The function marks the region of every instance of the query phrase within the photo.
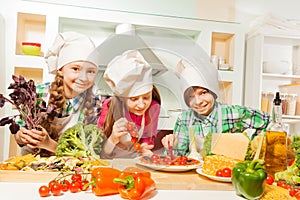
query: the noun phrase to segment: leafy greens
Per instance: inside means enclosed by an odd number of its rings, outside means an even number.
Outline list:
[[[85,125],[81,122],[69,128],[60,136],[56,150],[56,155],[59,156],[65,156],[84,157],[91,156],[95,158],[100,159],[100,153],[102,149],[103,136],[104,136],[103,132],[99,129],[97,125],[90,124],[86,125]]]
[[[50,112],[54,111],[53,106],[47,107],[45,101],[41,98],[39,98],[36,92],[36,87],[33,80],[26,81],[24,77],[20,75],[19,77],[13,75],[12,78],[14,82],[9,85],[8,89],[12,89],[14,91],[9,94],[10,99],[6,97],[0,93],[0,108],[4,107],[6,102],[10,103],[12,106],[16,108],[19,114],[2,118],[0,121],[0,126],[10,125],[9,128],[12,134],[15,134],[21,128],[17,122],[18,117],[23,120],[27,129],[36,129],[41,122],[45,119]]]

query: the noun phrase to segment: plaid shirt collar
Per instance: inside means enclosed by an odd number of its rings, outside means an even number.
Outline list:
[[[79,108],[82,103],[83,103],[86,96],[86,92],[82,93],[76,97],[74,98],[66,100],[68,101],[68,105],[66,106],[71,106],[74,110],[72,111],[76,112]]]

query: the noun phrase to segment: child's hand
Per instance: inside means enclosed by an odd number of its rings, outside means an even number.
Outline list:
[[[172,134],[170,134],[166,135],[164,138],[163,137],[161,141],[163,146],[167,149],[169,148],[169,144],[170,145],[174,147],[177,146],[178,142],[178,139],[176,135]]]
[[[150,156],[154,153],[151,151],[154,147],[154,145],[150,145],[146,143],[142,143],[140,146],[139,154],[142,156]]]
[[[115,121],[115,124],[114,122],[112,133],[109,139],[110,139],[110,141],[114,144],[118,144],[120,142],[120,138],[127,135],[127,134],[129,135],[127,128],[128,120],[125,118],[120,118],[119,120]]]

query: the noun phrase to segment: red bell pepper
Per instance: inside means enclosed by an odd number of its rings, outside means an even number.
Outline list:
[[[115,184],[116,183],[120,183],[118,185],[118,190],[122,198],[127,199],[133,200],[137,200],[142,198],[150,194],[156,187],[155,183],[151,177],[151,173],[134,167],[129,167],[124,170],[121,173],[119,177],[114,179]]]
[[[110,167],[105,168],[99,167],[101,168],[96,168],[92,171],[91,176],[91,181],[92,189],[93,193],[97,196],[103,196],[117,194],[119,193],[117,184],[116,184],[113,182],[114,178],[119,177],[121,173],[121,171],[117,169],[113,168],[108,168]]]

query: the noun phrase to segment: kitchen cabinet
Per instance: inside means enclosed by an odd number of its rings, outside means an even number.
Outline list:
[[[105,10],[102,9],[63,5],[30,1],[18,1],[9,13],[10,22],[16,26],[9,26],[8,31],[11,35],[9,36],[7,45],[15,47],[13,53],[8,55],[9,62],[7,67],[10,69],[6,72],[7,78],[14,74],[23,74],[28,78],[33,78],[37,83],[49,81],[53,80],[53,76],[48,74],[47,66],[44,61],[43,56],[47,49],[52,43],[57,32],[68,31],[76,31],[90,36],[97,46],[99,45],[115,32],[116,26],[123,23],[129,23],[136,27],[136,33],[145,38],[153,37],[156,41],[169,39],[175,41],[171,44],[179,45],[175,42],[179,40],[178,35],[187,37],[198,45],[202,47],[209,57],[215,55],[222,57],[228,68],[219,70],[220,91],[219,100],[231,104],[243,104],[244,49],[244,28],[238,23],[222,22],[192,18],[186,18],[178,16],[167,16]],[[177,84],[169,80],[168,73],[156,79],[162,98],[162,111],[159,126],[160,129],[172,130],[175,122],[176,117],[184,104],[182,95]],[[24,55],[21,50],[20,45],[22,41],[35,42],[41,43],[41,55],[37,56]],[[170,68],[168,70],[171,74],[177,63],[177,60],[171,60],[172,54],[165,57],[162,53],[158,59],[164,60]],[[100,90],[110,90],[101,77],[96,84]],[[149,28],[158,30],[165,29],[181,34],[169,34],[165,35],[161,32],[151,32]],[[8,114],[11,112],[9,108],[6,113]]]
[[[295,134],[299,132],[300,112],[299,113],[300,105],[300,75],[299,70],[300,62],[300,37],[294,35],[282,34],[276,34],[257,34],[247,38],[246,47],[246,57],[245,80],[245,105],[255,108],[261,109],[267,112],[271,113],[272,107],[272,100],[276,92],[280,92],[283,105],[283,120],[286,124],[288,129],[287,129],[290,134]],[[295,98],[296,107],[290,107],[293,106],[286,102],[292,102],[289,97]],[[293,108],[294,112],[290,112],[284,109],[288,109]]]

